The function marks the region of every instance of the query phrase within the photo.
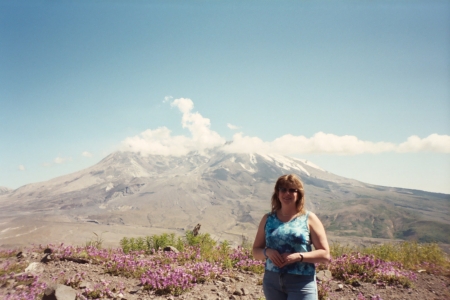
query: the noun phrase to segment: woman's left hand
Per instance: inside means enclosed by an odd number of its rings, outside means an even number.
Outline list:
[[[300,256],[299,253],[283,253],[281,255],[284,261],[283,266],[297,262],[300,260]]]

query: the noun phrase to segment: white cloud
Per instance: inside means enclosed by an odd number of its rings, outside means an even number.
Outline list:
[[[387,152],[427,152],[450,153],[450,136],[434,134],[422,139],[416,136],[409,137],[406,142],[397,145],[393,143],[364,141],[359,139],[355,136],[346,135],[341,136],[319,132],[309,138],[303,136],[285,135],[278,138],[271,142],[265,142],[258,138],[245,136],[241,133],[235,134],[233,138],[233,143],[224,146],[225,150],[231,152],[249,152],[277,153],[289,155],[300,154],[324,154],[353,155],[366,153],[375,154]]]
[[[21,171],[25,171],[26,170],[25,166],[21,164],[21,165],[18,166],[18,169]]]
[[[395,150],[395,144],[382,142],[375,143],[367,141],[362,141],[354,136],[339,136],[320,132],[309,138],[304,136],[284,135],[271,142],[265,142],[258,138],[245,136],[241,133],[235,134],[233,138],[233,143],[224,146],[225,150],[231,152],[248,152],[273,153],[277,153],[289,155],[300,154],[310,154],[314,153],[347,155],[367,153],[379,153]]]
[[[189,139],[184,136],[171,136],[171,131],[165,127],[161,127],[154,130],[149,129],[136,136],[126,138],[122,143],[122,150],[135,152],[139,152],[144,155],[152,154],[161,155],[172,155],[179,156],[187,154],[189,151],[187,144],[189,144]]]
[[[240,128],[240,127],[233,125],[229,123],[227,123],[227,127],[233,130],[236,130]]]
[[[192,112],[194,105],[191,99],[181,98],[171,101],[171,106],[179,109],[182,114],[182,127],[188,129],[191,135],[190,137],[182,135],[173,136],[170,129],[163,127],[155,129],[149,129],[136,136],[126,138],[122,143],[122,150],[126,151],[139,152],[144,155],[152,154],[181,156],[191,151],[197,151],[202,152],[206,149],[222,146],[223,151],[249,153],[253,152],[266,153],[276,153],[288,155],[305,154],[320,154],[353,155],[368,153],[375,154],[387,152],[421,152],[426,151],[431,152],[450,153],[450,136],[444,135],[432,134],[422,139],[416,136],[409,137],[405,142],[398,144],[387,142],[376,142],[360,140],[357,136],[348,135],[340,136],[329,133],[319,132],[310,137],[300,135],[296,136],[291,134],[284,135],[272,141],[264,141],[258,137],[246,136],[242,133],[236,133],[233,137],[232,143],[225,144],[225,138],[210,129],[210,120],[204,117],[197,112]],[[231,129],[238,129],[236,125],[226,124]]]
[[[398,152],[431,152],[450,153],[450,136],[446,135],[431,134],[427,137],[422,139],[415,135],[408,138],[406,142],[400,144],[397,149]]]
[[[88,152],[89,151],[84,151],[83,153],[82,151],[82,156],[87,157],[92,157],[93,156],[92,153]]]
[[[163,102],[164,103],[171,101],[173,98],[172,96],[165,96]]]
[[[179,156],[184,155],[191,151],[197,151],[202,152],[206,149],[213,148],[224,144],[226,140],[217,133],[210,129],[210,120],[202,116],[197,112],[192,112],[194,105],[190,99],[180,98],[171,102],[171,107],[177,107],[182,113],[182,127],[189,130],[191,137],[183,136],[172,136],[170,130],[165,127],[161,127],[154,130],[149,129],[136,136],[126,138],[122,143],[122,150],[135,152],[139,152],[144,155],[152,154],[167,155],[174,155]]]
[[[65,163],[66,161],[70,161],[73,159],[70,157],[66,157],[68,158],[58,157],[60,156],[56,157],[54,160],[54,163],[58,164]]]

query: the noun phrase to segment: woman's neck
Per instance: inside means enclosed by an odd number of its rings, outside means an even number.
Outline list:
[[[296,207],[290,208],[282,207],[282,208],[278,210],[278,212],[281,216],[286,217],[291,217],[299,213],[297,211],[295,208]]]

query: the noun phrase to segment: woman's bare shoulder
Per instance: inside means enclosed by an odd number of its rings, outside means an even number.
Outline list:
[[[308,223],[311,224],[316,224],[320,223],[321,225],[321,222],[319,218],[315,213],[311,212],[309,212],[308,217]]]
[[[265,214],[262,216],[261,222],[262,221],[266,221],[268,217],[271,213],[270,212]]]

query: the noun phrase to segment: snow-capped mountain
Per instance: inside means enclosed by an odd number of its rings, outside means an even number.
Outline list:
[[[305,185],[307,208],[317,213],[321,218],[328,231],[334,234],[388,238],[411,236],[423,239],[433,238],[420,230],[421,223],[432,228],[450,227],[448,212],[450,195],[431,193],[413,190],[377,186],[342,177],[328,172],[308,161],[279,155],[225,153],[218,151],[212,151],[207,154],[192,153],[182,157],[150,155],[146,156],[129,152],[114,152],[92,167],[44,182],[29,184],[0,196],[0,218],[9,220],[6,226],[32,220],[77,224],[89,222],[106,226],[132,226],[183,231],[201,223],[204,230],[222,238],[253,234],[263,214],[270,211],[270,200],[276,179],[283,174],[294,173],[300,176]],[[437,237],[444,242],[446,237]]]

